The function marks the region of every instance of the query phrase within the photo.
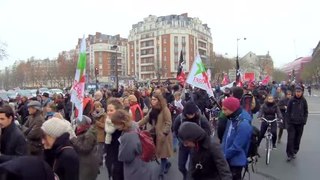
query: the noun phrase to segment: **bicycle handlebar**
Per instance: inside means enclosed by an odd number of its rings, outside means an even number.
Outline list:
[[[260,118],[260,119],[268,123],[270,123],[274,122],[278,120],[278,118],[276,118],[272,120],[268,120],[263,117]]]

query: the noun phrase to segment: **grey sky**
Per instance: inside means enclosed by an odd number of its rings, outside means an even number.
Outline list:
[[[239,41],[239,55],[243,56],[249,51],[259,54],[266,54],[269,50],[277,68],[293,60],[297,57],[310,55],[320,39],[319,11],[320,1],[314,0],[201,0],[118,0],[111,1],[103,0],[57,0],[53,1],[45,0],[0,0],[0,40],[8,44],[7,50],[10,57],[1,64],[1,69],[19,59],[26,59],[32,56],[37,58],[56,57],[60,51],[74,49],[79,37],[97,32],[112,35],[119,34],[123,37],[127,37],[131,26],[151,14],[159,16],[174,14],[188,13],[190,17],[198,17],[211,28],[215,52],[222,54],[226,53],[230,56],[236,56],[236,38],[241,37],[246,37],[247,41]]]

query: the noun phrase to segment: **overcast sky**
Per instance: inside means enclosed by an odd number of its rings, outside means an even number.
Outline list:
[[[319,9],[320,1],[314,0],[200,0],[118,0],[111,1],[107,0],[49,0],[0,0],[0,41],[7,43],[8,59],[1,63],[0,70],[11,64],[16,60],[28,58],[32,56],[39,58],[55,58],[60,51],[74,49],[79,37],[97,32],[112,35],[118,34],[127,38],[132,25],[142,20],[149,15],[163,16],[173,14],[188,13],[190,17],[198,17],[211,28],[211,32],[213,37],[214,51],[220,54],[228,54],[228,56],[236,56],[236,38],[246,37],[247,41],[239,41],[239,55],[244,56],[249,50],[261,56],[269,51],[277,68],[301,56],[310,56],[320,39]]]

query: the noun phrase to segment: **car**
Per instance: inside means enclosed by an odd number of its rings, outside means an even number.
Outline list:
[[[64,95],[64,94],[63,90],[59,89],[50,89],[51,94],[60,94]]]
[[[33,97],[32,92],[29,90],[17,90],[16,93],[17,91],[17,95],[24,96],[25,96],[29,99]]]
[[[36,97],[37,95],[37,91],[39,90],[35,89],[30,89],[30,93],[31,92],[33,97]]]
[[[1,92],[0,95],[0,99],[6,102],[9,102],[10,99],[9,98],[7,92]]]

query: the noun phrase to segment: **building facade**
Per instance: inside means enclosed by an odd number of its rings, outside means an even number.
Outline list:
[[[273,71],[274,67],[273,60],[268,51],[266,55],[257,55],[254,53],[250,51],[244,56],[240,59],[240,67],[243,73],[254,73],[255,75],[255,79],[258,80],[262,80],[266,75],[272,76]]]
[[[87,54],[87,76],[89,82],[95,82],[97,75],[97,80],[100,82],[114,82],[118,73],[118,78],[122,79],[127,77],[127,68],[128,70],[127,63],[127,38],[122,38],[118,35],[113,36],[102,34],[97,31],[95,35],[90,35],[86,38]],[[78,51],[81,43],[81,38],[78,41],[77,49]],[[116,72],[116,66],[119,69]]]
[[[281,69],[283,71],[288,75],[288,79],[293,80],[301,81],[301,75],[305,66],[312,61],[312,57],[300,57],[291,62],[284,65]]]
[[[198,18],[194,18],[188,17],[188,14],[177,15],[161,16],[159,17],[151,15],[143,19],[145,20],[133,25],[128,38],[128,74],[135,77],[138,80],[148,80],[164,78],[176,77],[177,70],[181,51],[183,53],[184,61],[184,69],[187,74],[190,69],[195,57],[198,52],[205,63],[209,61],[211,55],[213,55],[213,47],[210,29],[207,24],[203,24]]]

